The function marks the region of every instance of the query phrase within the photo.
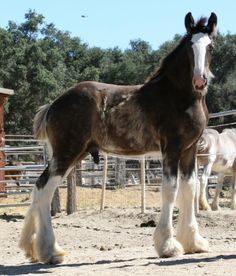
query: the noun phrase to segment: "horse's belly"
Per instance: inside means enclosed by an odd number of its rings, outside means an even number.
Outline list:
[[[117,155],[134,155],[132,156],[139,155],[148,155],[153,156],[160,155],[160,148],[158,144],[149,144],[149,145],[134,143],[129,143],[126,141],[125,141],[122,143],[120,143],[116,141],[108,141],[108,142],[102,145],[101,150],[107,153],[109,153]]]
[[[227,169],[232,168],[234,162],[234,158],[227,158],[229,159],[224,158],[220,158],[217,162],[215,162],[212,169],[217,172],[225,172]]]

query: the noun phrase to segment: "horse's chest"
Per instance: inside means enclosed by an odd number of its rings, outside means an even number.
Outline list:
[[[195,103],[187,109],[185,110],[185,114],[187,115],[189,123],[193,126],[192,127],[196,126],[197,127],[201,127],[199,128],[205,127],[207,120],[205,112],[201,103],[197,102]]]

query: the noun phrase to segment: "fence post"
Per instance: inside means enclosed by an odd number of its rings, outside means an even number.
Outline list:
[[[141,166],[141,179],[140,177],[141,181],[141,212],[144,213],[145,213],[146,209],[146,198],[145,181],[145,158],[144,156],[140,162]]]
[[[74,167],[68,176],[67,179],[67,213],[68,215],[73,213],[77,211],[76,200],[76,171]]]
[[[195,181],[196,179],[195,184],[195,197],[194,202],[195,212],[196,216],[199,212],[199,194],[200,186],[200,182],[198,178],[198,169],[197,156],[196,154],[195,161]]]
[[[103,174],[102,190],[101,204],[100,209],[100,211],[103,211],[104,210],[105,200],[106,182],[107,184],[107,155],[104,155],[104,159]]]

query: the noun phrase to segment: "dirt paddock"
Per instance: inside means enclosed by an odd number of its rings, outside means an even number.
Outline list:
[[[227,206],[223,206],[222,210],[217,212],[200,212],[197,218],[201,234],[208,239],[212,252],[201,254],[186,255],[176,258],[164,259],[158,258],[154,249],[152,238],[154,229],[152,221],[158,219],[160,212],[159,204],[155,207],[148,207],[146,214],[141,214],[138,207],[114,208],[108,207],[101,214],[98,208],[82,208],[72,215],[61,214],[53,218],[53,224],[58,243],[68,252],[63,263],[56,266],[29,263],[17,245],[23,224],[23,220],[26,209],[21,209],[1,212],[0,219],[0,275],[33,275],[37,274],[50,275],[80,275],[93,276],[153,275],[220,275],[236,275],[236,211],[231,211]],[[178,220],[178,214],[176,210],[174,217],[175,227]],[[159,202],[159,193],[155,193],[156,202]]]

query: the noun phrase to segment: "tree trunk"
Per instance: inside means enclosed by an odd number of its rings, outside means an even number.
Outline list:
[[[54,216],[57,214],[55,213],[61,213],[61,209],[60,200],[59,188],[57,187],[54,194],[51,205],[51,215]]]
[[[115,173],[115,179],[116,185],[117,185],[122,188],[126,187],[125,186],[126,178],[126,166],[125,159],[120,158],[116,158]]]
[[[82,165],[80,161],[75,167],[76,171],[76,186],[82,186],[82,170],[81,172],[82,166],[80,165]]]

